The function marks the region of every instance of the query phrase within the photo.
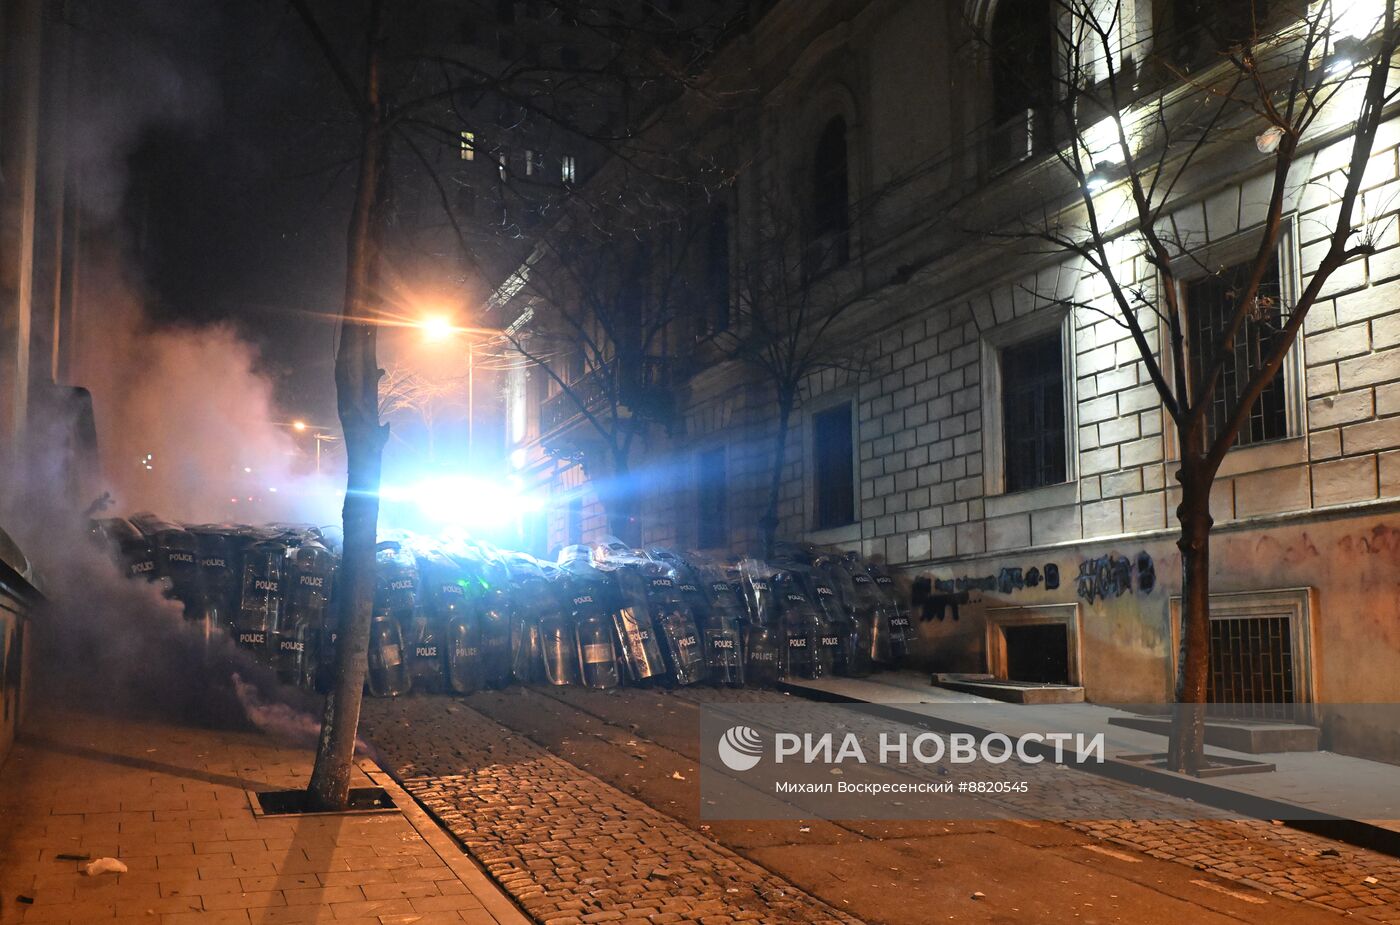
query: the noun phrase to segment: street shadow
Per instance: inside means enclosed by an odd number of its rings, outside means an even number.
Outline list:
[[[275,789],[269,783],[228,775],[218,774],[133,756],[65,743],[48,737],[26,732],[21,734],[18,741],[36,748],[93,761],[121,766],[246,790],[260,790]]]

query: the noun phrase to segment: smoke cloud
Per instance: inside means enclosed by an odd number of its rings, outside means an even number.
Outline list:
[[[129,279],[117,253],[94,257],[85,269],[86,283],[76,331],[73,380],[92,391],[104,488],[113,493],[119,511],[152,510],[169,519],[190,522],[251,522],[296,521],[325,524],[337,518],[334,479],[314,473],[315,437],[297,433],[274,401],[272,382],[259,371],[257,350],[228,323],[205,326],[155,326],[147,318],[137,284]]]
[[[305,738],[284,724],[286,715],[305,714],[304,727],[318,711],[313,697],[280,684],[274,673],[237,648],[225,632],[204,633],[201,625],[184,619],[181,605],[162,596],[159,585],[126,579],[106,550],[93,542],[73,515],[53,512],[45,530],[29,532],[23,541],[30,558],[40,565],[40,586],[46,597],[34,622],[37,702],[91,712],[160,719],[223,728],[262,728],[243,706],[250,697],[262,704],[280,701],[283,724],[268,729],[300,744]]]
[[[78,179],[83,237],[72,324],[62,335],[68,362],[63,385],[84,387],[91,392],[98,442],[98,483],[81,489],[112,492],[117,513],[151,510],[169,520],[332,523],[337,517],[336,477],[314,473],[314,445],[288,428],[256,349],[229,323],[175,326],[154,324],[147,309],[144,286],[126,245],[132,223],[123,222],[129,183],[127,160],[147,129],[164,122],[199,123],[214,112],[217,90],[200,36],[228,29],[218,4],[205,0],[181,4],[96,0],[74,10],[75,51],[82,63],[71,95],[69,168]],[[84,508],[89,500],[61,475],[74,470],[70,422],[43,418],[30,423],[27,470],[0,475],[0,523],[17,541],[35,567],[45,601],[33,623],[38,703],[236,728],[262,727],[301,742],[319,714],[316,698],[284,686],[221,632],[207,635],[154,585],[130,580],[88,534]]]

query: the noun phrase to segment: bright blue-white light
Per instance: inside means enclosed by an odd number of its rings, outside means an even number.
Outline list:
[[[440,524],[483,530],[506,526],[526,515],[543,510],[544,500],[526,491],[518,477],[503,482],[470,475],[458,474],[429,478],[407,486],[384,486],[380,492],[382,500],[410,504],[416,507],[425,520]]]

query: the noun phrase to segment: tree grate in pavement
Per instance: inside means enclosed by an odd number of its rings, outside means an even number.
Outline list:
[[[593,922],[660,923],[698,922],[709,925],[743,922],[860,925],[859,920],[820,901],[781,878],[537,746],[507,732],[489,718],[456,703],[426,722],[403,701],[367,701],[365,723],[385,762],[396,769],[406,788],[430,810],[532,917],[546,925],[574,925]],[[393,727],[407,725],[412,715],[412,736],[393,735]],[[431,742],[445,743],[435,755]]]

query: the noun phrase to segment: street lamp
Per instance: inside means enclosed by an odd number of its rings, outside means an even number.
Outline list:
[[[431,344],[442,343],[457,334],[471,335],[484,333],[494,335],[502,333],[496,330],[461,327],[454,324],[449,316],[441,315],[430,315],[424,317],[415,325],[421,332],[425,341]],[[466,340],[467,354],[468,428],[468,462],[474,458],[474,423],[475,415],[474,398],[475,340],[468,336]]]
[[[289,428],[297,434],[305,434],[309,431],[315,442],[316,470],[318,475],[321,471],[322,442],[337,440],[330,428],[319,425],[310,424],[303,419],[295,419],[289,422],[271,422],[276,426]],[[246,473],[252,470],[245,468]]]
[[[418,325],[425,339],[431,343],[438,343],[449,339],[457,330],[449,317],[441,315],[434,315],[423,319]]]
[[[317,433],[313,435],[315,442],[316,474],[321,475],[322,445],[323,442],[333,442],[337,439],[336,435],[324,433]]]

